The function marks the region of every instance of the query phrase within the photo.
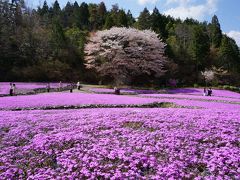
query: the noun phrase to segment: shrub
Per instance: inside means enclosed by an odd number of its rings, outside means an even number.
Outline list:
[[[199,86],[199,85],[195,83],[193,86],[195,87],[193,88],[198,88]]]

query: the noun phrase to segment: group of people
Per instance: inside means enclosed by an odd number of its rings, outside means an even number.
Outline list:
[[[79,91],[81,89],[81,85],[79,81],[78,81],[76,85],[74,83],[70,83],[69,85],[70,89],[70,93],[72,93],[74,88],[75,88],[76,86]],[[63,90],[63,86],[61,80],[58,85],[58,91],[62,91]],[[46,87],[46,91],[49,92],[50,92],[51,86],[50,88],[50,83],[47,83]]]
[[[75,86],[74,82],[73,84],[72,82],[70,85],[70,93],[72,93]],[[76,85],[77,89],[80,90],[82,86],[81,85],[79,81],[78,81]]]
[[[10,96],[12,96],[16,94],[16,84],[12,83],[10,83],[10,91],[9,92]]]
[[[16,84],[14,83],[10,83],[9,95],[11,96],[16,95]],[[70,85],[70,92],[73,92],[74,86],[75,88],[77,86],[78,91],[79,90],[81,89],[81,85],[80,82],[77,82],[77,83],[76,86],[75,85],[76,84],[72,83]],[[61,91],[63,90],[63,86],[61,80],[59,83],[58,90]],[[50,83],[47,83],[46,87],[46,91],[49,92],[50,92],[51,88]]]
[[[12,96],[16,94],[16,84],[12,83],[10,83],[10,89],[9,93],[11,97]],[[210,88],[206,89],[208,88],[204,88],[204,90],[203,95],[206,96],[212,96],[212,92],[213,93],[211,86]],[[114,92],[116,95],[120,95],[120,89],[116,87],[114,87]],[[75,86],[74,83],[71,83],[70,86],[70,93],[72,93]],[[50,83],[47,83],[46,87],[46,91],[49,92],[50,92],[51,86],[50,88]],[[76,85],[77,89],[79,90],[81,89],[81,85],[79,81],[78,81]],[[63,90],[62,89],[62,83],[60,80],[59,85],[59,91]]]
[[[213,91],[212,90],[211,88],[206,89],[208,88],[204,88],[204,92],[203,95],[206,96],[212,96]]]

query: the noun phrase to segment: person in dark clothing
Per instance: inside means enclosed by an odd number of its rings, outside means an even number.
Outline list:
[[[49,91],[50,93],[50,83],[48,83],[46,87],[48,93]]]
[[[208,96],[212,96],[212,89],[210,87],[208,90]]]
[[[14,84],[10,83],[10,91],[9,92],[10,96],[13,96],[13,85]]]
[[[114,87],[114,92],[116,95],[120,95],[120,89],[116,87]]]
[[[70,85],[70,93],[74,92],[73,91],[74,85],[72,82]]]
[[[59,91],[62,91],[62,82],[60,80],[59,85]]]

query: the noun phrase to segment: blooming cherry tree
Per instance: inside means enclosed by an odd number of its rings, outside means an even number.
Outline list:
[[[207,83],[211,82],[214,78],[215,74],[213,70],[206,70],[203,72],[200,73],[204,76],[206,83]]]
[[[164,55],[165,48],[166,44],[161,41],[156,33],[150,30],[141,31],[133,28],[116,28],[116,27],[109,30],[99,31],[91,35],[88,43],[85,48],[85,64],[88,69],[93,69],[97,71],[101,77],[111,77],[117,85],[123,84],[127,84],[131,82],[132,77],[140,75],[143,75],[159,77],[163,75],[166,71],[164,67],[167,63],[167,59]]]

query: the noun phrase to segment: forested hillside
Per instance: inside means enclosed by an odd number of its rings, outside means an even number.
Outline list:
[[[133,17],[130,10],[126,11],[114,4],[111,9],[107,10],[104,2],[97,4],[89,4],[82,2],[81,4],[68,2],[62,9],[57,1],[51,6],[45,1],[42,7],[35,9],[30,9],[26,7],[24,1],[22,0],[14,5],[7,1],[0,1],[0,81],[74,81],[79,80],[87,82],[99,82],[98,76],[93,72],[86,69],[84,65],[84,48],[90,34],[99,30],[109,29],[112,27],[133,27],[140,30],[151,29],[156,32],[166,45],[166,55],[172,62],[168,68],[168,72],[162,77],[153,81],[143,83],[147,83],[167,82],[171,79],[178,80],[179,84],[190,85],[196,83],[200,84],[205,82],[200,73],[207,70],[215,71],[216,76],[214,84],[222,84],[239,85],[240,81],[240,57],[239,48],[234,40],[229,37],[222,32],[217,16],[213,16],[211,22],[199,22],[193,19],[186,19],[184,21],[163,15],[156,7],[151,14],[146,8],[140,13],[138,19]]]

